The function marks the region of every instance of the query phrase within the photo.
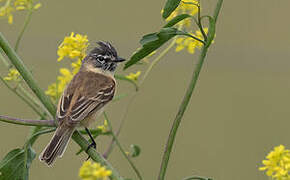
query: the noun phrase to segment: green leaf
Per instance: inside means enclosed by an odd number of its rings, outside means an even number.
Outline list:
[[[141,48],[136,52],[133,55],[130,59],[125,65],[124,69],[126,69],[131,66],[135,64],[148,55],[160,47],[169,40],[176,35],[185,35],[185,33],[175,28],[170,27],[168,28],[163,28],[157,33],[153,33],[143,36],[143,37],[140,42],[144,46]]]
[[[143,37],[140,41],[140,44],[144,45],[145,44],[149,42],[156,41],[154,40],[158,40],[158,37],[156,33],[152,33],[148,34],[144,36]]]
[[[130,79],[123,75],[119,75],[115,74],[115,78],[119,80],[123,80],[128,82],[132,84],[133,85],[134,85],[136,91],[138,91],[139,88],[137,83],[135,82],[137,81],[132,81],[134,80]]]
[[[192,17],[188,14],[181,14],[175,17],[171,20],[164,26],[162,27],[164,28],[171,27],[178,23],[179,22],[187,18]]]
[[[8,180],[6,179],[13,180],[28,180],[29,168],[33,159],[34,159],[36,155],[33,149],[32,149],[30,145],[26,150],[17,148],[9,152],[0,163],[0,171],[1,173],[0,180]]]
[[[164,10],[162,16],[164,19],[165,19],[170,16],[170,15],[178,6],[181,0],[167,0],[167,1],[163,10]]]
[[[134,144],[132,144],[131,146],[130,144],[131,151],[132,149],[131,157],[135,157],[139,156],[141,152],[141,148],[138,146]]]

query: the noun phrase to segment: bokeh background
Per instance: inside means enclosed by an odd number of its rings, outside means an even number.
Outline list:
[[[193,175],[212,177],[219,180],[268,179],[263,173],[258,171],[261,161],[273,147],[282,144],[289,148],[290,86],[290,26],[288,21],[290,1],[280,0],[275,1],[263,0],[245,0],[243,1],[224,1],[217,27],[215,43],[210,49],[193,96],[179,129],[168,170],[167,179],[174,180]],[[72,32],[88,35],[91,43],[98,40],[107,40],[113,43],[121,56],[128,58],[140,46],[138,42],[142,35],[156,31],[164,24],[160,12],[166,0],[109,1],[101,0],[89,1],[51,0],[41,2],[43,6],[33,15],[32,20],[20,46],[19,54],[32,71],[43,89],[56,80],[59,68],[69,64],[63,61],[57,64],[57,47],[64,37]],[[120,139],[124,147],[128,149],[130,144],[138,144],[142,149],[141,155],[134,160],[145,179],[156,179],[159,169],[163,150],[171,125],[187,86],[198,54],[191,55],[184,51],[177,53],[172,50],[153,70],[145,82],[129,111]],[[37,159],[32,163],[31,180],[68,179],[78,179],[78,170],[87,155],[75,156],[79,148],[72,140],[63,158],[58,160],[53,168],[48,168]],[[0,123],[0,154],[1,158],[12,149],[23,145],[30,128],[3,123]],[[32,111],[1,83],[0,88],[0,114],[26,118],[36,118]],[[0,30],[10,42],[14,43],[24,20],[24,14],[14,16],[14,25],[8,25],[6,20],[0,20]],[[116,147],[109,161],[118,169],[123,176],[135,178],[134,173]],[[116,128],[128,102],[128,98],[109,106],[108,115]],[[41,136],[35,145],[37,156],[49,141],[51,134]],[[204,13],[212,13],[215,6],[216,0],[202,0]],[[132,86],[122,82],[117,89],[119,93],[134,92]],[[107,148],[109,138],[99,138],[97,150],[102,151]],[[119,73],[125,74],[146,68],[141,66],[136,66],[123,73],[119,68]],[[0,70],[2,75],[7,73],[2,64]]]

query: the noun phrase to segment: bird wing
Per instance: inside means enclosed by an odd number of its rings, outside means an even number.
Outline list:
[[[63,93],[59,101],[57,111],[57,118],[59,122],[66,121],[66,123],[73,125],[73,124],[77,124],[88,116],[100,109],[112,99],[115,93],[115,82],[113,78],[99,73],[85,71],[81,71],[76,74]]]

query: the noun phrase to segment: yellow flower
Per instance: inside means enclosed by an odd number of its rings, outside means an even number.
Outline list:
[[[106,167],[102,166],[98,163],[93,163],[90,161],[85,161],[80,169],[79,173],[79,177],[83,180],[108,180],[110,175],[112,174],[112,172],[111,170],[107,170]]]
[[[76,74],[79,70],[81,66],[82,62],[81,59],[79,59],[75,62],[72,62],[71,65],[73,70],[73,74]]]
[[[142,71],[138,71],[135,73],[130,73],[130,74],[126,76],[126,78],[134,81],[137,81],[139,76],[140,76],[141,72]]]
[[[71,68],[72,68],[71,72],[70,70],[66,68],[62,68],[60,69],[60,73],[61,75],[57,77],[57,82],[50,85],[49,86],[47,92],[46,90],[46,94],[50,96],[55,103],[59,97],[62,93],[66,86],[70,81],[74,75],[78,72],[80,68],[82,63],[82,59],[86,56],[86,51],[89,44],[88,45],[88,40],[86,35],[83,35],[71,33],[71,34],[72,35],[65,37],[63,41],[59,47],[57,52],[59,56],[58,61],[62,60],[65,57],[76,60],[71,63]]]
[[[6,3],[5,1],[3,7],[1,4],[0,7],[0,18],[1,16],[3,17],[7,17],[9,25],[10,24],[14,23],[13,22],[13,14],[12,14],[15,10],[15,9],[11,4],[11,0],[7,0]]]
[[[262,162],[264,166],[259,168],[260,171],[266,171],[266,175],[276,180],[290,180],[289,169],[290,171],[290,150],[287,149],[282,145],[279,146],[275,147],[273,151],[272,151],[266,156],[266,160],[263,160]]]
[[[10,70],[9,68],[9,72],[7,76],[5,77],[4,78],[5,81],[13,81],[18,82],[22,79],[20,79],[20,74],[15,68],[11,68]]]
[[[198,7],[196,6],[198,3],[198,1],[196,0],[183,0],[185,1],[181,1],[179,5],[171,14],[166,20],[166,21],[170,21],[171,20],[178,15],[183,14],[185,13],[190,15],[193,16],[198,12]],[[180,22],[181,23],[185,25],[186,27],[190,27],[191,25],[191,20],[188,18]]]
[[[104,120],[104,124],[99,126],[97,126],[97,129],[101,130],[103,134],[104,133],[108,132],[109,129],[107,120]]]
[[[61,75],[57,77],[57,82],[50,85],[49,85],[48,89],[45,93],[51,97],[53,101],[55,101],[56,102],[64,90],[66,86],[71,80],[73,76],[73,74],[69,71],[70,70],[66,68],[62,68],[61,67],[60,72]]]
[[[177,45],[175,50],[178,52],[184,49],[185,48],[187,48],[187,51],[192,54],[194,53],[196,48],[200,49],[203,45],[201,42],[194,39],[190,37],[180,37],[176,39],[176,45]],[[204,40],[204,39],[201,32],[198,29],[195,34],[191,33],[190,33],[191,35],[196,37],[202,40]],[[205,33],[207,34],[208,32],[208,28],[204,28]]]
[[[32,11],[33,9],[35,10],[41,7],[41,3],[36,3],[34,6],[34,1],[32,0],[2,0],[0,3],[4,1],[3,5],[0,4],[0,17],[7,17],[8,19],[8,23],[11,24],[13,23],[13,13],[16,11],[27,10]]]
[[[81,60],[85,57],[87,48],[89,44],[88,45],[88,40],[86,35],[75,34],[72,32],[70,36],[66,36],[61,44],[58,48],[57,54],[59,55],[58,61],[60,61],[65,57],[69,57],[67,58],[73,59],[77,58],[77,59]]]

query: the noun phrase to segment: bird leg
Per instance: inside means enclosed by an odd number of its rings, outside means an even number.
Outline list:
[[[90,138],[92,142],[87,148],[85,152],[87,153],[89,149],[93,147],[95,150],[96,148],[96,143],[93,137],[92,136],[92,135],[89,130],[90,129],[86,128],[85,129]],[[91,159],[90,158],[90,156],[88,156],[87,160]]]

